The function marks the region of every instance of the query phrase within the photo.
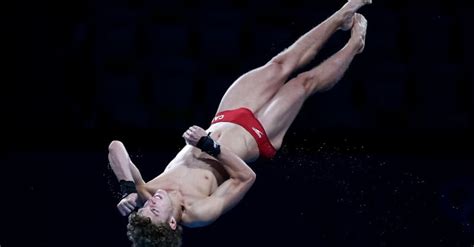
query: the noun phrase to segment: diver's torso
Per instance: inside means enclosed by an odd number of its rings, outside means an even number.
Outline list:
[[[250,133],[239,125],[233,123],[227,122],[219,122],[210,126],[207,130],[207,132],[211,132],[211,137],[221,145],[225,146],[246,162],[251,162],[258,158],[259,153],[256,141]]]
[[[194,201],[205,198],[212,194],[222,182],[228,179],[228,174],[219,162],[213,157],[190,145],[186,145],[167,166],[163,173],[152,180],[147,182],[144,187],[139,189],[139,194],[145,199],[150,197],[159,189],[163,189],[169,191],[177,191],[181,193],[186,207],[191,205]],[[211,132],[211,137],[220,144],[227,147],[237,155],[244,160],[249,161],[255,160],[258,156],[258,150],[256,142],[250,134],[240,126],[232,123],[221,122],[212,125],[206,132]]]

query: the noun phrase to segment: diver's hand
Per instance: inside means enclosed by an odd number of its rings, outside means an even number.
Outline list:
[[[188,145],[196,146],[199,141],[201,137],[206,136],[207,134],[205,131],[205,130],[198,126],[191,126],[183,135],[183,137]]]
[[[117,204],[117,208],[122,216],[126,216],[130,214],[138,205],[137,200],[138,202],[138,194],[136,193],[131,193],[124,198]]]

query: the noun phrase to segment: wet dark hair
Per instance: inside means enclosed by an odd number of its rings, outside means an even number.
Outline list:
[[[180,247],[182,243],[182,227],[178,225],[174,231],[167,222],[156,224],[152,223],[150,218],[139,215],[137,212],[133,212],[133,213],[129,215],[129,222],[127,226],[127,235],[129,240],[133,243],[132,247],[166,247]]]

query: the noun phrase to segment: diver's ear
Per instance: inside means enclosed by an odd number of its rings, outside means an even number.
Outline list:
[[[171,217],[168,223],[169,223],[170,227],[174,230],[176,230],[177,224],[177,222],[175,218],[173,217]]]

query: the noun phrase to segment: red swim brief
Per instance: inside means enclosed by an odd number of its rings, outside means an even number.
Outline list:
[[[277,151],[273,146],[270,141],[262,125],[250,110],[246,108],[239,108],[237,109],[224,111],[217,113],[213,120],[212,119],[211,125],[215,123],[222,122],[229,122],[240,125],[244,128],[253,136],[257,143],[259,150],[261,156],[265,158],[269,159],[274,157]]]

